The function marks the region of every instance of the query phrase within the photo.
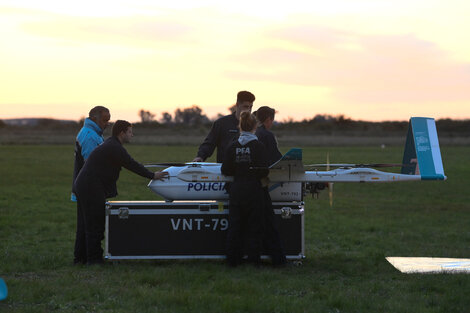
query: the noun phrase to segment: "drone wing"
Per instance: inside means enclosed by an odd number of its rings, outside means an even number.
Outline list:
[[[327,171],[305,171],[302,162],[302,153],[301,149],[292,149],[277,162],[271,166],[270,171],[269,178],[271,182],[310,182],[315,183],[320,182],[324,183],[341,182],[391,182],[406,181],[429,180],[446,180],[444,172],[438,140],[437,132],[434,119],[421,117],[412,117],[410,121],[403,160],[401,164],[318,164],[312,165],[318,167],[327,167]],[[401,166],[401,173],[395,173],[379,171],[372,167],[393,167]],[[332,170],[328,170],[329,166],[338,168]]]
[[[403,160],[401,164],[317,164],[318,168],[324,165],[328,168],[337,166],[337,169],[322,171],[315,170],[306,172],[302,160],[302,150],[298,148],[292,148],[278,161],[269,167],[269,180],[276,183],[295,182],[327,183],[340,182],[387,182],[429,180],[446,180],[444,173],[435,122],[432,118],[415,117],[410,119],[410,127],[408,133]],[[234,178],[225,176],[220,173],[220,164],[187,163],[178,175],[179,179],[186,181],[209,181],[230,181]],[[401,173],[381,172],[371,167],[385,167],[387,166],[402,166]]]

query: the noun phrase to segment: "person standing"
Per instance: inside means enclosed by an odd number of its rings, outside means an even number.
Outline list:
[[[122,167],[127,169],[143,177],[161,180],[169,175],[167,172],[158,172],[152,173],[131,157],[123,146],[124,143],[128,143],[133,136],[132,126],[129,122],[122,120],[117,120],[113,126],[112,131],[112,136],[94,150],[91,153],[77,177],[74,183],[74,192],[76,193],[78,202],[78,213],[84,227],[85,235],[85,241],[78,237],[79,241],[75,245],[82,253],[79,257],[80,263],[92,264],[103,263],[101,241],[104,237],[105,215],[105,207],[106,199],[114,197],[118,195],[116,183]]]
[[[256,117],[249,112],[242,112],[240,118],[240,137],[228,147],[221,168],[222,174],[234,177],[229,193],[229,226],[227,232],[227,238],[226,251],[227,261],[230,266],[235,266],[240,265],[245,251],[248,257],[248,261],[256,265],[260,264],[260,259],[262,246],[263,226],[263,190],[261,184],[261,179],[267,176],[268,172],[264,146],[258,140],[255,134],[257,123]]]
[[[280,235],[274,223],[274,219],[275,217],[271,198],[269,192],[269,187],[266,181],[263,185],[264,204],[263,209],[264,224],[263,245],[272,259],[272,263],[277,266],[284,265],[287,261],[282,247]],[[279,151],[277,141],[274,135],[270,130],[273,124],[275,116],[275,110],[267,106],[261,106],[256,112],[256,116],[260,124],[255,133],[261,143],[263,143],[266,149],[267,161],[269,166],[275,163],[281,159],[282,155]]]
[[[278,148],[277,140],[273,133],[270,130],[273,124],[275,116],[275,110],[267,106],[262,106],[255,113],[258,120],[260,124],[255,133],[259,140],[261,142],[265,145],[266,149],[266,153],[268,158],[268,164],[271,165],[281,159],[282,155]]]
[[[84,124],[83,126],[77,135],[75,143],[74,165],[72,187],[75,180],[88,157],[95,148],[104,142],[103,132],[108,126],[110,118],[110,111],[106,107],[100,106],[96,106],[89,111],[89,117],[84,120]],[[77,222],[76,243],[85,242],[85,234],[84,227],[82,220],[79,216],[79,208],[77,203]],[[87,262],[83,258],[86,252],[81,249],[81,245],[76,245],[74,251],[74,264]],[[75,193],[72,190],[71,199],[72,201],[77,202]]]
[[[255,98],[254,94],[248,91],[241,91],[237,93],[236,107],[235,112],[229,115],[220,118],[214,122],[209,133],[199,148],[197,155],[193,160],[193,162],[202,162],[211,156],[217,147],[217,163],[221,163],[224,159],[224,154],[226,149],[239,134],[239,128],[238,130],[240,116],[241,112],[247,111],[251,112]]]

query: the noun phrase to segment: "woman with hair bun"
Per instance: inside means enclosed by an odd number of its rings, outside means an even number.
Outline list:
[[[248,262],[259,265],[262,247],[263,233],[263,211],[264,201],[263,188],[261,182],[262,178],[267,177],[268,173],[265,151],[263,144],[259,142],[255,134],[257,126],[257,121],[255,116],[249,112],[241,112],[239,127],[240,129],[240,137],[228,147],[225,153],[225,157],[221,168],[222,174],[234,177],[234,181],[230,184],[229,199],[229,226],[227,234],[227,242],[226,251],[227,261],[230,266],[235,266],[240,265],[245,252],[248,257]]]

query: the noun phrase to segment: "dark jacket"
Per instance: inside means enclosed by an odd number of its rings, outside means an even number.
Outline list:
[[[200,146],[198,151],[197,156],[202,158],[204,160],[211,156],[217,146],[217,162],[222,163],[224,159],[224,153],[227,148],[234,140],[239,135],[239,131],[238,126],[239,122],[234,113],[229,115],[222,117],[215,121],[209,133],[203,142]]]
[[[263,143],[266,149],[266,153],[267,161],[269,166],[281,159],[282,155],[278,148],[277,140],[272,132],[266,129],[264,125],[262,125],[258,127],[256,131],[256,135],[261,143]]]
[[[225,154],[225,158],[221,167],[222,174],[229,176],[234,176],[234,183],[241,181],[255,181],[267,176],[269,172],[267,168],[268,165],[266,161],[265,149],[262,143],[257,140],[253,140],[242,146],[238,141],[234,141],[228,148]]]
[[[117,137],[110,137],[104,141],[104,143],[93,150],[76,179],[74,183],[74,190],[79,194],[78,190],[86,190],[87,186],[93,186],[102,189],[106,198],[114,197],[118,194],[116,184],[122,167],[123,167],[141,176],[151,179],[154,177],[154,174],[148,170],[141,164],[136,161],[130,156]]]

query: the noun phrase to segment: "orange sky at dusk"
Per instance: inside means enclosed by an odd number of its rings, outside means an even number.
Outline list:
[[[66,1],[24,1],[0,0],[0,70],[0,118],[47,117],[78,120],[96,105],[105,105],[111,110],[112,120],[123,119],[138,121],[138,110],[143,109],[150,111],[160,118],[162,112],[198,105],[211,119],[218,113],[226,114],[239,90],[250,90],[256,95],[255,108],[266,104],[277,109],[277,120],[310,118],[317,114],[343,114],[350,118],[375,121],[386,120],[406,120],[411,116],[463,119],[470,119],[470,43],[468,39],[470,1],[394,1],[370,0],[292,1],[276,4],[271,1],[237,1],[231,4],[219,1],[155,1],[145,0],[123,1],[83,1],[70,3]]]

